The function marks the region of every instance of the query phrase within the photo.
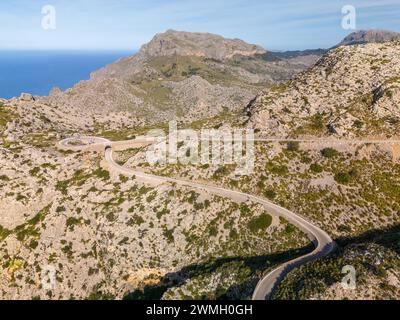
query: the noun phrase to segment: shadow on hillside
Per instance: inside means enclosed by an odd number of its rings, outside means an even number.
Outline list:
[[[336,243],[342,248],[351,244],[374,243],[395,251],[400,255],[400,223],[383,229],[376,229],[370,230],[364,233],[359,236],[353,237],[342,237],[335,239]]]
[[[150,285],[146,286],[142,289],[138,289],[126,295],[124,299],[129,300],[159,300],[168,289],[179,287],[191,279],[203,275],[210,275],[218,269],[226,264],[234,262],[241,262],[250,269],[253,276],[241,283],[232,286],[226,290],[217,290],[216,295],[218,299],[243,299],[249,297],[252,293],[259,280],[258,274],[265,270],[266,261],[270,261],[270,266],[276,266],[300,256],[304,255],[312,251],[314,247],[311,244],[302,248],[295,250],[290,250],[283,252],[260,256],[246,257],[235,257],[219,258],[212,261],[199,264],[194,264],[187,266],[176,272],[170,273],[164,276],[158,285]],[[383,229],[376,229],[368,231],[356,237],[341,237],[334,240],[338,245],[338,249],[329,255],[340,254],[341,250],[348,245],[352,244],[375,243],[395,251],[400,254],[400,224]],[[204,299],[209,298],[205,295]]]
[[[358,236],[350,237],[340,237],[334,240],[337,245],[336,250],[325,257],[318,260],[319,262],[297,273],[291,279],[285,280],[276,288],[272,298],[279,300],[306,300],[321,292],[324,287],[328,287],[343,280],[343,275],[340,269],[345,265],[337,264],[340,259],[344,258],[349,247],[354,246],[358,248],[367,249],[370,244],[375,244],[392,251],[400,255],[400,224],[381,229],[373,229],[363,233]],[[381,272],[377,265],[369,263],[368,260],[360,262],[375,274],[380,274]],[[355,264],[357,261],[357,256],[350,255],[350,259],[354,259]]]
[[[160,300],[163,295],[168,289],[178,287],[184,284],[189,280],[198,276],[210,275],[218,269],[226,264],[237,262],[238,263],[243,263],[245,267],[250,268],[252,276],[242,283],[233,285],[227,290],[217,290],[216,295],[218,299],[243,299],[251,295],[259,280],[256,274],[260,273],[266,269],[266,262],[268,261],[270,266],[276,266],[312,251],[315,247],[311,244],[304,247],[267,255],[247,257],[236,257],[218,258],[212,261],[199,264],[194,264],[184,267],[179,271],[167,274],[162,278],[159,284],[155,285],[147,285],[142,289],[138,289],[128,294],[123,298],[126,300]],[[205,295],[204,299],[208,299]]]

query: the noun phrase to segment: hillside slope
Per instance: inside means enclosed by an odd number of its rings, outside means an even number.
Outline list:
[[[309,70],[298,75],[288,82],[269,88],[262,92],[249,108],[250,119],[248,125],[270,136],[328,136],[347,137],[364,136],[394,136],[399,129],[400,111],[398,107],[400,100],[400,42],[389,42],[382,44],[369,44],[354,46],[345,46],[332,50],[322,58]]]

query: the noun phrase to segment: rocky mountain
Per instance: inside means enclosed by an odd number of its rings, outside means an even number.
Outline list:
[[[241,111],[256,95],[266,85],[289,79],[315,62],[319,58],[313,55],[310,60],[272,57],[260,46],[248,44],[241,40],[233,40],[206,33],[190,33],[170,30],[162,34],[158,34],[135,55],[118,61],[93,73],[89,81],[82,81],[67,91],[54,90],[49,98],[42,98],[43,102],[67,108],[80,108],[91,113],[127,112],[138,121],[147,123],[165,121],[176,118],[187,121],[214,116],[227,109],[231,111]]]
[[[322,58],[309,70],[296,76],[290,81],[268,88],[261,94],[249,108],[250,120],[250,126],[261,131],[266,135],[273,136],[335,136],[339,137],[354,136],[393,136],[397,134],[400,123],[400,111],[398,107],[400,100],[400,42],[388,42],[381,44],[370,44],[351,46],[344,46],[332,50]]]
[[[362,30],[352,33],[347,36],[338,44],[331,49],[334,49],[343,46],[372,43],[381,43],[393,41],[400,39],[400,33],[384,30],[371,29],[369,30]],[[267,52],[271,57],[275,57],[279,59],[282,59],[299,62],[304,61],[305,64],[310,66],[321,57],[329,51],[329,49],[310,49],[308,50],[287,51],[279,52]]]
[[[95,116],[113,113],[127,113],[133,124],[164,122],[175,118],[186,122],[216,116],[225,110],[240,112],[252,101],[263,87],[291,79],[295,75],[313,65],[326,51],[322,49],[290,52],[268,52],[260,46],[249,44],[237,39],[226,39],[220,36],[207,33],[192,33],[169,30],[164,33],[157,34],[149,43],[144,45],[136,55],[122,59],[93,73],[89,81],[82,81],[66,91],[52,90],[50,97],[40,99],[44,103],[54,105],[69,109],[81,109]],[[377,42],[394,39],[397,33],[372,30],[353,34],[342,41],[341,46],[362,42]],[[183,92],[185,99],[181,99]]]
[[[221,36],[208,33],[200,33],[178,32],[174,30],[169,30],[164,33],[158,34],[147,44],[142,47],[140,54],[149,57],[172,56],[172,55],[183,56],[198,56],[212,59],[223,60],[229,59],[236,55],[249,56],[253,56],[259,54],[263,54],[267,51],[259,46],[249,44],[239,39],[226,39]]]
[[[400,33],[384,30],[371,29],[373,30],[363,30],[352,33],[343,39],[342,42],[337,45],[337,47],[345,45],[365,44],[368,43],[382,43],[396,40],[400,40]]]

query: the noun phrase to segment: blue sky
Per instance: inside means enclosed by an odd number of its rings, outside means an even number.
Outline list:
[[[315,0],[160,0],[3,0],[0,3],[0,50],[30,49],[85,50],[136,50],[144,43],[149,41],[155,33],[162,32],[170,28],[179,30],[217,33],[230,38],[240,38],[248,42],[259,44],[270,50],[285,50],[330,47],[338,43],[350,31],[341,29],[342,7],[349,4],[357,8],[357,29],[379,28],[400,31],[400,0],[331,0],[325,1]],[[41,26],[42,15],[41,10],[44,5],[54,5],[57,16],[57,28],[53,30],[43,30]]]

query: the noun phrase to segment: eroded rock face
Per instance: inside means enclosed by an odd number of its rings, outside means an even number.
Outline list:
[[[388,42],[383,44],[369,44],[353,46],[345,46],[332,50],[317,62],[313,68],[297,76],[292,80],[277,86],[272,86],[260,94],[250,108],[250,126],[263,132],[267,135],[276,135],[277,132],[283,136],[314,135],[326,136],[333,135],[340,137],[397,135],[400,118],[400,110],[398,106],[400,102],[400,42]]]

